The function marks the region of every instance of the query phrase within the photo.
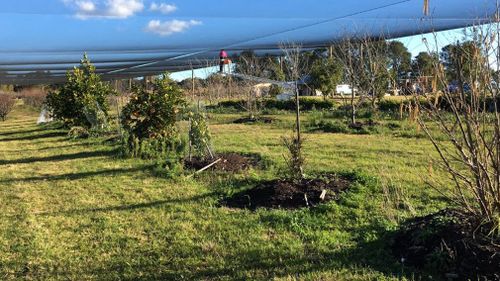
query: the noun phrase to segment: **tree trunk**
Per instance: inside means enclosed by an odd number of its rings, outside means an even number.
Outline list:
[[[297,82],[295,84],[295,92],[296,110],[296,122],[297,140],[299,144],[301,140],[301,136],[300,129],[301,131],[300,116],[300,107],[299,92]]]
[[[351,97],[351,123],[354,124],[356,123],[356,110],[354,101],[355,99],[355,92],[354,87],[355,86],[351,85],[351,92],[352,90]]]

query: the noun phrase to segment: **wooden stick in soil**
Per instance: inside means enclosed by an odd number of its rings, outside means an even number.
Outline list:
[[[190,176],[193,176],[202,172],[206,170],[215,165],[221,161],[222,161],[222,158],[219,158],[219,159],[208,165],[201,169],[197,171],[192,175]]]
[[[209,145],[207,144],[209,143],[205,143],[207,149],[210,155],[211,159],[214,159],[215,157]]]
[[[300,102],[299,98],[298,81],[296,81],[295,84],[295,93],[296,111],[296,127],[297,139],[299,145],[301,141],[301,133],[300,114]]]
[[[189,161],[192,161],[192,139],[191,135],[192,125],[192,119],[190,116],[189,121],[190,126],[189,133]]]

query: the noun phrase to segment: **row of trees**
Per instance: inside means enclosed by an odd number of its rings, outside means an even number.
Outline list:
[[[168,74],[164,74],[149,83],[132,83],[131,93],[125,106],[119,111],[117,117],[123,152],[128,156],[159,160],[158,164],[174,173],[179,172],[183,160],[187,142],[180,133],[177,123],[182,116],[188,116],[191,123],[189,132],[190,144],[190,155],[206,156],[209,145],[210,136],[204,114],[197,110],[189,109],[185,94],[179,84],[169,78]],[[109,119],[110,98],[118,94],[109,82],[103,82],[88,58],[85,54],[80,65],[67,73],[67,82],[59,88],[49,93],[45,104],[54,118],[63,122],[70,130],[70,134],[74,137],[101,136],[111,132]]]
[[[442,64],[449,80],[457,80],[457,70],[453,66],[453,62],[459,55],[458,49],[463,53],[467,53],[477,47],[473,41],[446,45],[440,52],[422,52],[412,59],[412,55],[404,44],[399,41],[388,41],[368,38],[361,40],[346,40],[334,45],[327,49],[319,49],[311,51],[305,51],[301,53],[301,76],[310,75],[311,81],[310,86],[321,91],[326,95],[334,95],[337,84],[349,83],[350,79],[357,81],[355,86],[361,91],[372,94],[379,95],[388,91],[390,87],[397,88],[402,88],[406,86],[402,81],[409,77],[432,76],[434,71],[434,66],[437,62]],[[234,59],[236,66],[235,71],[239,73],[281,81],[292,81],[289,63],[285,57],[258,56],[252,51],[244,51]],[[357,75],[354,79],[353,74]]]

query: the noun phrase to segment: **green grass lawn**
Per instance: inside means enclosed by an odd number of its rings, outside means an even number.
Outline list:
[[[255,211],[229,209],[218,205],[218,201],[224,196],[252,186],[260,180],[276,177],[284,163],[281,137],[289,133],[285,125],[237,125],[220,121],[232,119],[231,115],[223,115],[211,127],[216,151],[257,152],[272,162],[266,170],[251,170],[237,175],[205,174],[198,178],[168,179],[153,171],[148,161],[118,157],[117,148],[103,139],[69,140],[65,131],[49,126],[36,126],[37,114],[19,105],[7,121],[0,123],[0,280],[391,280],[428,278],[398,263],[398,259],[391,256],[389,247],[391,231],[404,219],[438,210],[445,205],[443,198],[424,184],[429,172],[429,158],[436,155],[429,141],[423,138],[398,137],[391,134],[358,135],[315,133],[306,133],[307,174],[321,171],[355,172],[358,179],[348,194],[344,194],[339,202],[332,202],[313,209],[291,211],[262,209]]]

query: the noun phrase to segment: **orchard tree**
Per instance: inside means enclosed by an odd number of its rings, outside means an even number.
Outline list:
[[[123,108],[121,116],[121,123],[126,133],[126,137],[125,141],[127,153],[133,156],[139,156],[147,158],[152,158],[157,155],[164,156],[173,152],[179,147],[181,142],[180,135],[176,126],[177,118],[186,105],[184,94],[181,88],[165,74],[162,78],[156,79],[151,90],[147,89],[144,85],[134,87],[132,96],[130,102]]]
[[[341,81],[343,77],[343,71],[341,65],[333,58],[327,58],[325,59],[319,59],[314,62],[311,68],[312,85],[313,87],[322,91],[325,96],[334,94],[336,87]]]
[[[391,44],[389,44],[385,41],[375,41],[369,38],[362,41],[360,48],[360,75],[361,81],[360,88],[366,92],[372,104],[372,107],[375,111],[376,105],[376,101],[378,101],[384,97],[390,85],[391,76],[389,70],[390,65],[396,61],[391,58]],[[401,67],[401,59],[396,59],[398,65],[395,67]]]
[[[261,77],[264,69],[263,70],[261,59],[257,56],[255,54],[252,50],[246,50],[239,54],[235,59],[236,66],[235,67],[235,71],[238,73],[254,76]]]
[[[399,41],[392,41],[388,43],[388,53],[389,61],[391,72],[391,77],[393,81],[396,81],[399,76],[403,73],[407,73],[411,71],[411,54],[403,43]]]
[[[415,58],[412,63],[412,72],[417,73],[421,76],[431,76],[434,74],[436,65],[439,63],[439,59],[437,55],[435,53],[421,52],[415,57]]]
[[[62,121],[68,126],[78,126],[90,129],[98,125],[102,125],[102,123],[107,116],[108,106],[108,97],[114,93],[114,90],[107,84],[101,81],[100,76],[95,72],[95,68],[90,61],[85,53],[82,59],[80,65],[67,73],[67,82],[58,90],[52,92],[47,95],[46,103],[54,118]]]
[[[469,83],[473,81],[467,81],[472,74],[477,71],[475,60],[485,61],[485,57],[480,48],[475,42],[471,41],[461,43],[450,44],[442,48],[440,55],[441,60],[444,66],[448,81],[457,81],[464,78],[466,83]]]

